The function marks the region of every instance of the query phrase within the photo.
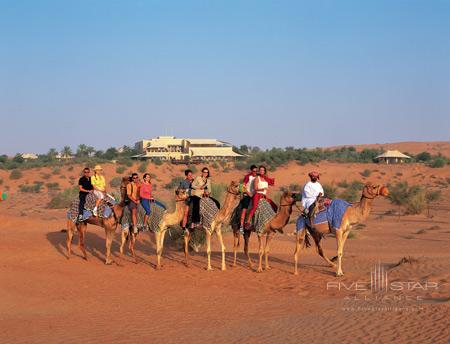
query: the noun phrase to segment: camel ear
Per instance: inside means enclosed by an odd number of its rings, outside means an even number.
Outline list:
[[[366,182],[365,186],[369,187],[372,186],[372,182],[371,181],[367,181],[369,182]]]

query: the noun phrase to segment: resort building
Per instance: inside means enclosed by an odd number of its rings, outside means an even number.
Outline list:
[[[380,162],[388,164],[403,163],[408,159],[412,159],[409,156],[404,154],[397,150],[389,150],[374,158],[375,162]]]
[[[214,139],[201,139],[179,138],[172,136],[159,136],[152,139],[139,141],[135,145],[135,149],[140,153],[132,157],[138,159],[153,159],[182,161],[180,160],[189,161],[196,160],[200,161],[223,160],[232,160],[243,156],[233,151],[231,144]]]

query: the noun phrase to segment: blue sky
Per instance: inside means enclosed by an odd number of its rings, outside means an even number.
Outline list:
[[[450,1],[337,1],[97,1],[91,0],[69,1],[0,1],[0,114],[1,118],[0,153],[45,152],[50,148],[85,143],[99,149],[133,143],[140,139],[169,134],[181,137],[217,138],[239,145],[315,147],[341,144],[376,143],[411,140],[450,140]]]

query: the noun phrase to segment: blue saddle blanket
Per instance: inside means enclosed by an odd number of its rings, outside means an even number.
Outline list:
[[[340,228],[343,216],[346,210],[351,204],[345,200],[338,199],[332,200],[331,204],[322,211],[317,214],[313,221],[313,224],[318,224],[328,222],[331,228],[338,229]],[[310,226],[309,219],[304,217],[301,214],[297,220],[296,227],[296,232],[300,231],[304,229],[306,225]]]

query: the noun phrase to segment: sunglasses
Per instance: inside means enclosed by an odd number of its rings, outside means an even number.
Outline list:
[[[138,179],[138,177],[134,177],[131,179]]]
[[[209,173],[209,171],[202,171],[202,173]]]

